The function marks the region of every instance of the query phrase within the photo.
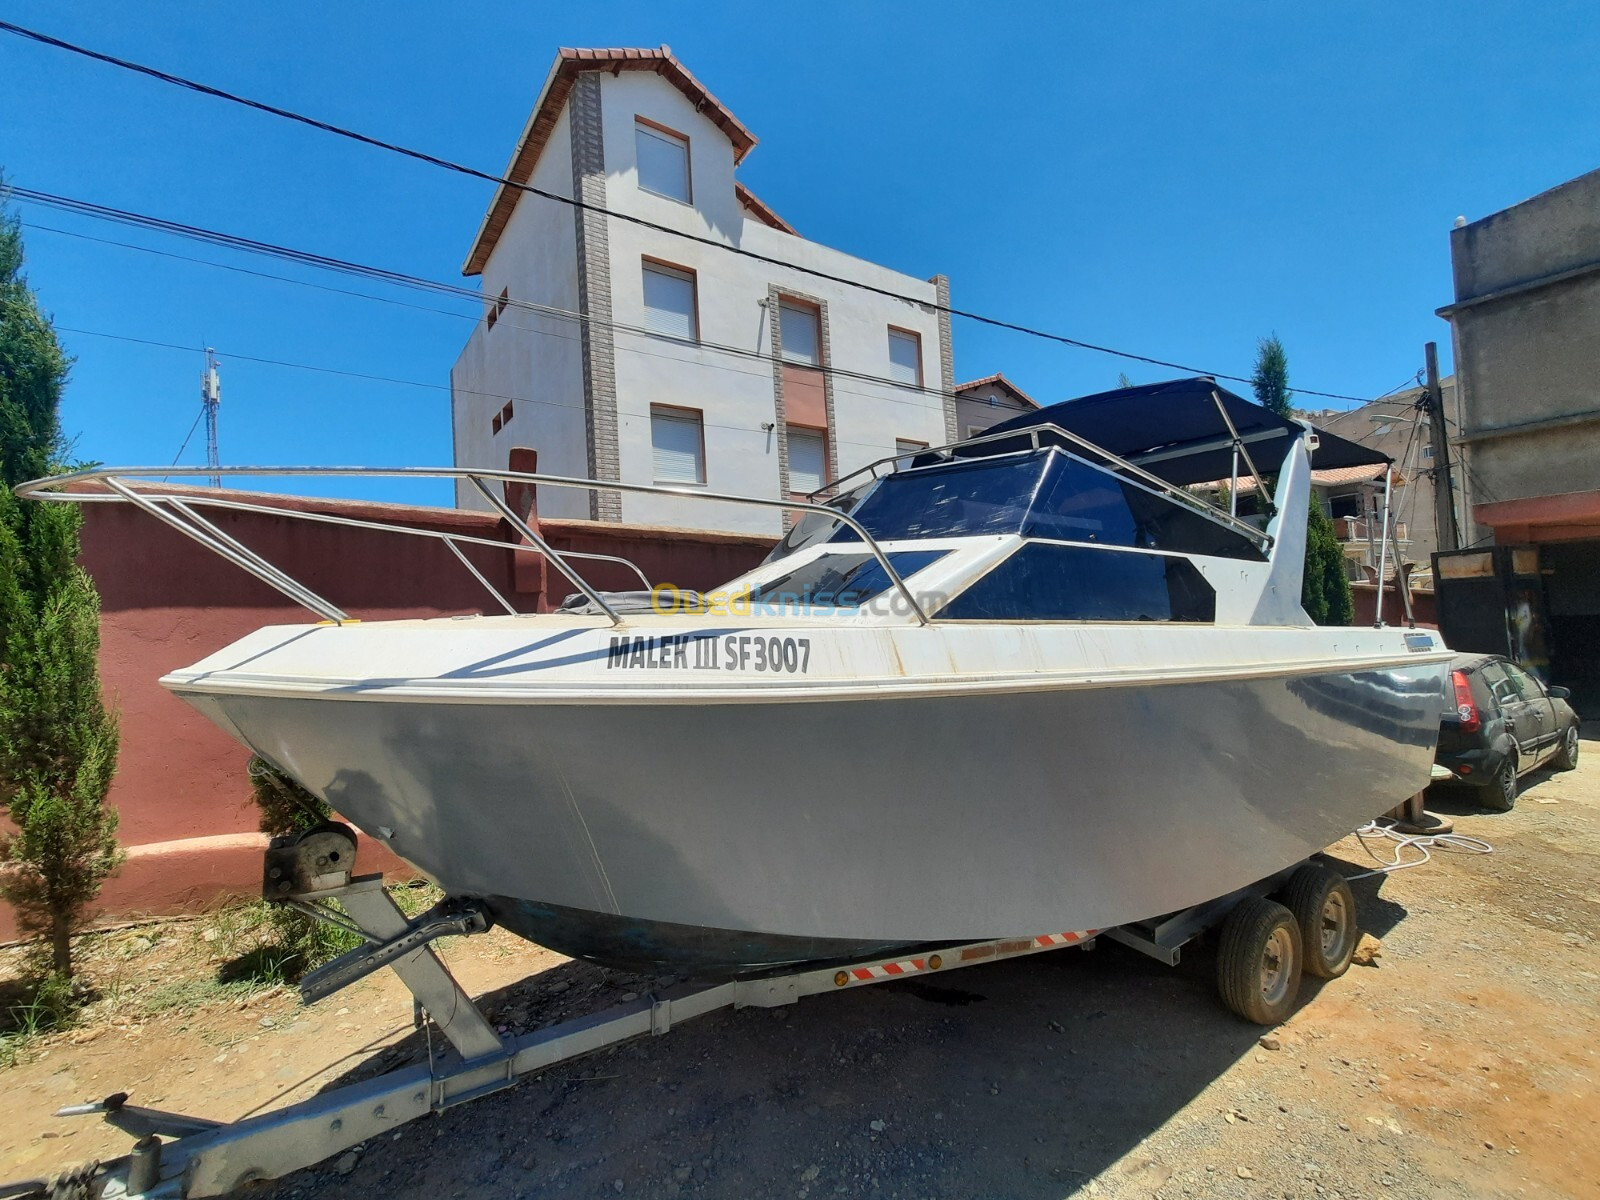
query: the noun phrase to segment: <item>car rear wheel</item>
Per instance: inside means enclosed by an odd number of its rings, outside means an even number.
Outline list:
[[[1514,753],[1507,753],[1493,779],[1484,785],[1480,794],[1483,805],[1496,811],[1507,812],[1514,808],[1518,794],[1517,761]]]
[[[1556,770],[1569,771],[1577,768],[1579,755],[1579,732],[1575,724],[1568,727],[1558,752],[1552,760],[1552,765]]]

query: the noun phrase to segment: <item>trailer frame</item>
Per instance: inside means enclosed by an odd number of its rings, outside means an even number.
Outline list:
[[[1224,920],[1242,900],[1273,895],[1309,859],[1223,897],[1154,919],[1122,927],[929,946],[882,958],[806,966],[801,970],[713,983],[680,983],[618,1005],[515,1036],[500,1035],[428,943],[438,936],[480,933],[490,925],[472,906],[451,901],[409,920],[382,885],[382,874],[353,876],[354,837],[337,825],[274,841],[267,852],[264,889],[269,898],[361,932],[367,942],[302,980],[302,995],[313,1002],[383,967],[392,968],[414,996],[419,1022],[428,1018],[450,1047],[427,1061],[328,1091],[273,1111],[227,1123],[128,1104],[126,1092],[60,1110],[59,1116],[98,1115],[138,1139],[128,1156],[75,1168],[50,1181],[0,1186],[0,1197],[40,1196],[55,1200],[173,1200],[219,1196],[308,1167],[417,1119],[513,1086],[527,1075],[636,1038],[664,1035],[677,1025],[726,1008],[775,1008],[812,996],[1068,948],[1092,949],[1105,936],[1169,965],[1177,964],[1183,947]],[[350,837],[345,869],[329,869],[329,835]],[[346,923],[328,906],[336,901],[350,917]]]

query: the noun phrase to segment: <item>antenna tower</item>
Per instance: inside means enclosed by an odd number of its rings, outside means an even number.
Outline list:
[[[202,375],[202,402],[206,432],[207,467],[214,471],[220,466],[217,431],[218,410],[220,402],[220,385],[217,362],[213,349],[207,346],[205,370]],[[220,475],[214,474],[209,477],[211,487],[221,488]]]

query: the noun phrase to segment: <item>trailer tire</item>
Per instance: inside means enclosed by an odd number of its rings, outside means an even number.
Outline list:
[[[1342,976],[1350,966],[1359,936],[1355,900],[1351,889],[1344,876],[1324,865],[1308,863],[1297,870],[1283,890],[1282,900],[1297,922],[1301,934],[1304,973],[1323,979],[1333,979]]]
[[[1288,1017],[1296,1002],[1301,978],[1303,956],[1300,929],[1295,917],[1285,906],[1261,897],[1248,897],[1233,908],[1221,926],[1217,959],[1217,987],[1225,1005],[1244,1019],[1263,1025],[1277,1025]]]

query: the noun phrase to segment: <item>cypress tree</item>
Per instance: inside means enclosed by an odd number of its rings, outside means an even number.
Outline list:
[[[1320,625],[1351,625],[1354,619],[1353,601],[1348,577],[1345,572],[1344,555],[1332,521],[1321,509],[1313,496],[1309,509],[1307,546],[1303,582],[1302,605],[1314,623]]]
[[[1288,381],[1287,354],[1281,341],[1275,333],[1258,341],[1258,355],[1251,382],[1256,402],[1286,419],[1292,418],[1291,397]]]
[[[123,858],[116,839],[117,813],[103,805],[115,767],[119,739],[116,718],[103,704],[98,675],[99,603],[92,581],[77,563],[81,514],[76,505],[18,500],[11,488],[60,468],[66,451],[57,414],[69,364],[22,273],[23,249],[17,220],[0,212],[0,808],[12,825],[0,838],[0,897],[12,903],[23,931],[48,938],[54,973],[68,978],[73,970],[71,937],[103,883]]]

